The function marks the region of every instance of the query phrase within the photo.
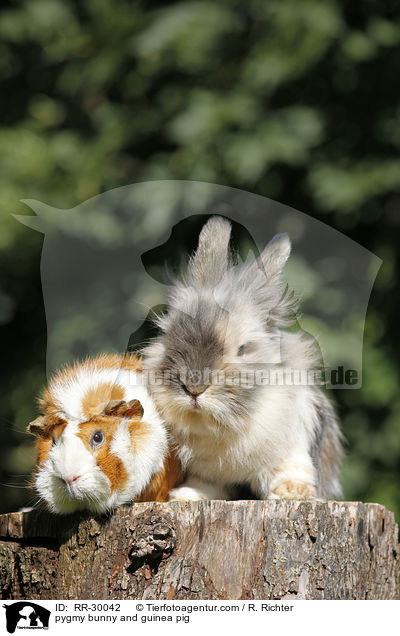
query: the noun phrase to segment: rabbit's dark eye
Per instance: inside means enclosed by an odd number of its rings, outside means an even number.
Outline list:
[[[237,354],[237,356],[242,356],[246,351],[247,346],[246,344],[242,344],[238,349]]]
[[[90,443],[93,449],[96,449],[100,447],[104,441],[105,437],[103,431],[99,430],[94,432],[91,438]]]

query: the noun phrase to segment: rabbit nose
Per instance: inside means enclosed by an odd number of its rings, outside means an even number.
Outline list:
[[[200,395],[205,392],[209,385],[197,385],[199,384],[194,385],[186,384],[188,385],[182,384],[182,387],[185,392],[186,393],[191,396],[195,398],[196,398]]]

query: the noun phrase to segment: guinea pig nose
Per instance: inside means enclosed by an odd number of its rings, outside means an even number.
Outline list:
[[[69,477],[63,477],[63,479],[67,485],[70,485],[78,481],[79,480],[79,476],[73,476]]]

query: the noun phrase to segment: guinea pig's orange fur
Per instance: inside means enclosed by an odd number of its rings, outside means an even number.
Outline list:
[[[38,435],[36,443],[37,455],[37,465],[39,466],[46,461],[47,458],[53,443],[55,441],[60,437],[67,423],[54,416],[43,418],[43,427],[42,432]]]
[[[136,501],[141,502],[157,501],[162,502],[168,501],[168,495],[171,489],[183,482],[184,478],[184,474],[179,461],[174,450],[171,449],[165,460],[163,469],[153,477],[147,488],[137,497]]]
[[[39,437],[36,442],[37,460],[37,468],[46,461],[53,443],[53,439],[50,437]]]

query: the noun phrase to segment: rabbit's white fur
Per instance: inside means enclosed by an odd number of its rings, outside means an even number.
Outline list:
[[[191,259],[186,277],[171,289],[167,313],[157,320],[162,333],[143,352],[149,387],[160,413],[178,442],[179,456],[188,473],[187,483],[171,492],[171,498],[182,499],[226,498],[229,486],[247,483],[259,497],[311,498],[316,497],[335,498],[341,496],[338,472],[342,453],[340,432],[333,409],[324,392],[315,385],[275,385],[249,381],[247,386],[228,386],[227,382],[213,382],[204,377],[205,370],[227,375],[240,371],[263,371],[305,370],[319,367],[319,361],[313,340],[306,333],[287,331],[296,318],[296,304],[281,282],[281,271],[290,253],[290,242],[287,235],[277,235],[267,246],[259,258],[253,263],[233,267],[229,250],[231,223],[220,217],[212,217],[201,230],[198,250]],[[161,374],[162,381],[152,382],[155,373]],[[199,384],[194,381],[196,373],[203,374]]]

